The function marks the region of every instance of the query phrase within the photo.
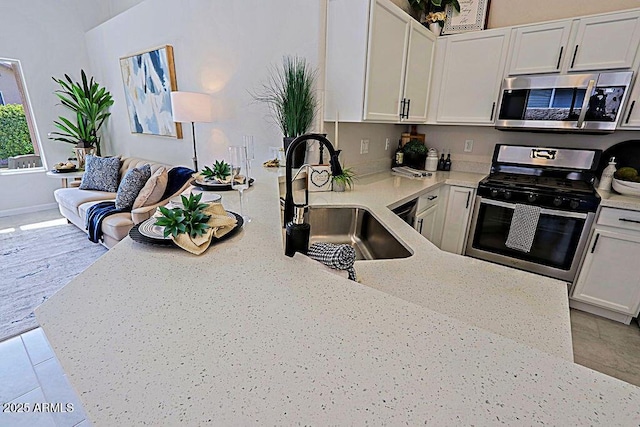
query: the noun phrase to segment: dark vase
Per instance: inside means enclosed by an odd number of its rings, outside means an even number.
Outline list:
[[[305,141],[305,143],[300,145],[295,149],[293,153],[292,166],[294,168],[300,168],[304,163],[306,152],[307,145]],[[290,144],[296,138],[292,137],[284,137],[283,141],[285,152],[287,156],[289,155],[288,150]]]
[[[408,166],[412,168],[420,170],[424,170],[426,162],[427,154],[404,153],[404,165]]]

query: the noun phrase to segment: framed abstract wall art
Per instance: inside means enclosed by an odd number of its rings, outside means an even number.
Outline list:
[[[132,133],[156,135],[178,138],[182,138],[182,131],[180,123],[173,122],[170,92],[177,90],[173,52],[172,46],[167,45],[153,50],[135,54],[120,59],[120,65],[123,81],[130,125]]]

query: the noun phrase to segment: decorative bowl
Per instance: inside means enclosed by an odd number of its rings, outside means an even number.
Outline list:
[[[612,188],[617,192],[624,195],[636,196],[640,196],[640,183],[619,180],[613,177],[612,184]]]

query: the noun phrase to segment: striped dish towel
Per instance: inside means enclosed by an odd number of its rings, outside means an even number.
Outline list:
[[[333,269],[340,270],[346,270],[349,275],[349,279],[355,281],[356,279],[356,273],[353,265],[355,260],[356,254],[355,249],[348,245],[344,244],[322,243],[313,243],[310,247],[307,254],[310,258],[320,262]]]
[[[535,235],[540,214],[541,208],[537,206],[526,205],[522,204],[516,204],[510,226],[509,232],[505,246],[517,250],[528,253],[530,252]]]

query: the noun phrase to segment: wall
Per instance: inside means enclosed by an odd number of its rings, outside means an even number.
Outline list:
[[[500,131],[491,127],[469,126],[447,126],[423,125],[418,127],[419,132],[426,134],[426,143],[428,147],[438,148],[439,154],[443,150],[450,150],[452,155],[453,169],[458,170],[463,169],[477,172],[488,173],[494,148],[496,143],[531,145],[554,147],[600,149],[604,150],[619,142],[635,139],[640,139],[640,132],[634,131],[617,131],[611,134],[601,135],[540,133],[513,131]],[[472,153],[464,152],[465,140],[474,140]]]
[[[54,130],[52,123],[62,111],[60,107],[55,107],[56,99],[53,92],[56,88],[51,76],[62,76],[65,72],[78,76],[80,68],[88,68],[89,62],[84,41],[84,34],[87,29],[105,19],[105,12],[99,2],[87,2],[83,0],[61,0],[54,2],[47,0],[33,0],[28,2],[0,1],[0,14],[3,18],[2,23],[3,30],[0,39],[0,57],[20,60],[25,78],[39,137],[43,146],[46,162],[50,165],[67,158],[71,153],[71,145],[47,140],[47,134]],[[40,205],[46,205],[54,202],[53,191],[60,186],[60,180],[50,178],[43,171],[35,173],[0,175],[0,216],[18,212],[24,208]]]
[[[142,157],[173,164],[192,165],[192,138],[190,126],[184,126],[184,139],[176,139],[134,134],[130,133],[118,58],[170,43],[174,49],[176,76],[179,90],[210,93],[212,97],[216,116],[215,123],[196,123],[199,164],[209,164],[215,159],[228,158],[227,147],[231,144],[242,144],[242,135],[253,135],[256,146],[256,160],[262,162],[268,158],[268,146],[282,145],[282,136],[277,127],[270,119],[266,105],[255,103],[250,93],[258,89],[267,76],[272,65],[281,63],[283,55],[298,55],[306,57],[314,67],[319,64],[320,0],[297,1],[294,8],[290,0],[215,2],[207,0],[192,0],[181,2],[179,8],[172,0],[145,0],[88,32],[86,38],[92,65],[98,79],[111,90],[115,101],[108,129],[108,153]]]
[[[528,23],[533,23],[579,16],[596,14],[640,7],[640,0],[610,0],[606,1],[596,0],[538,0],[534,1],[528,0],[491,0],[489,12],[488,28],[496,28]]]

